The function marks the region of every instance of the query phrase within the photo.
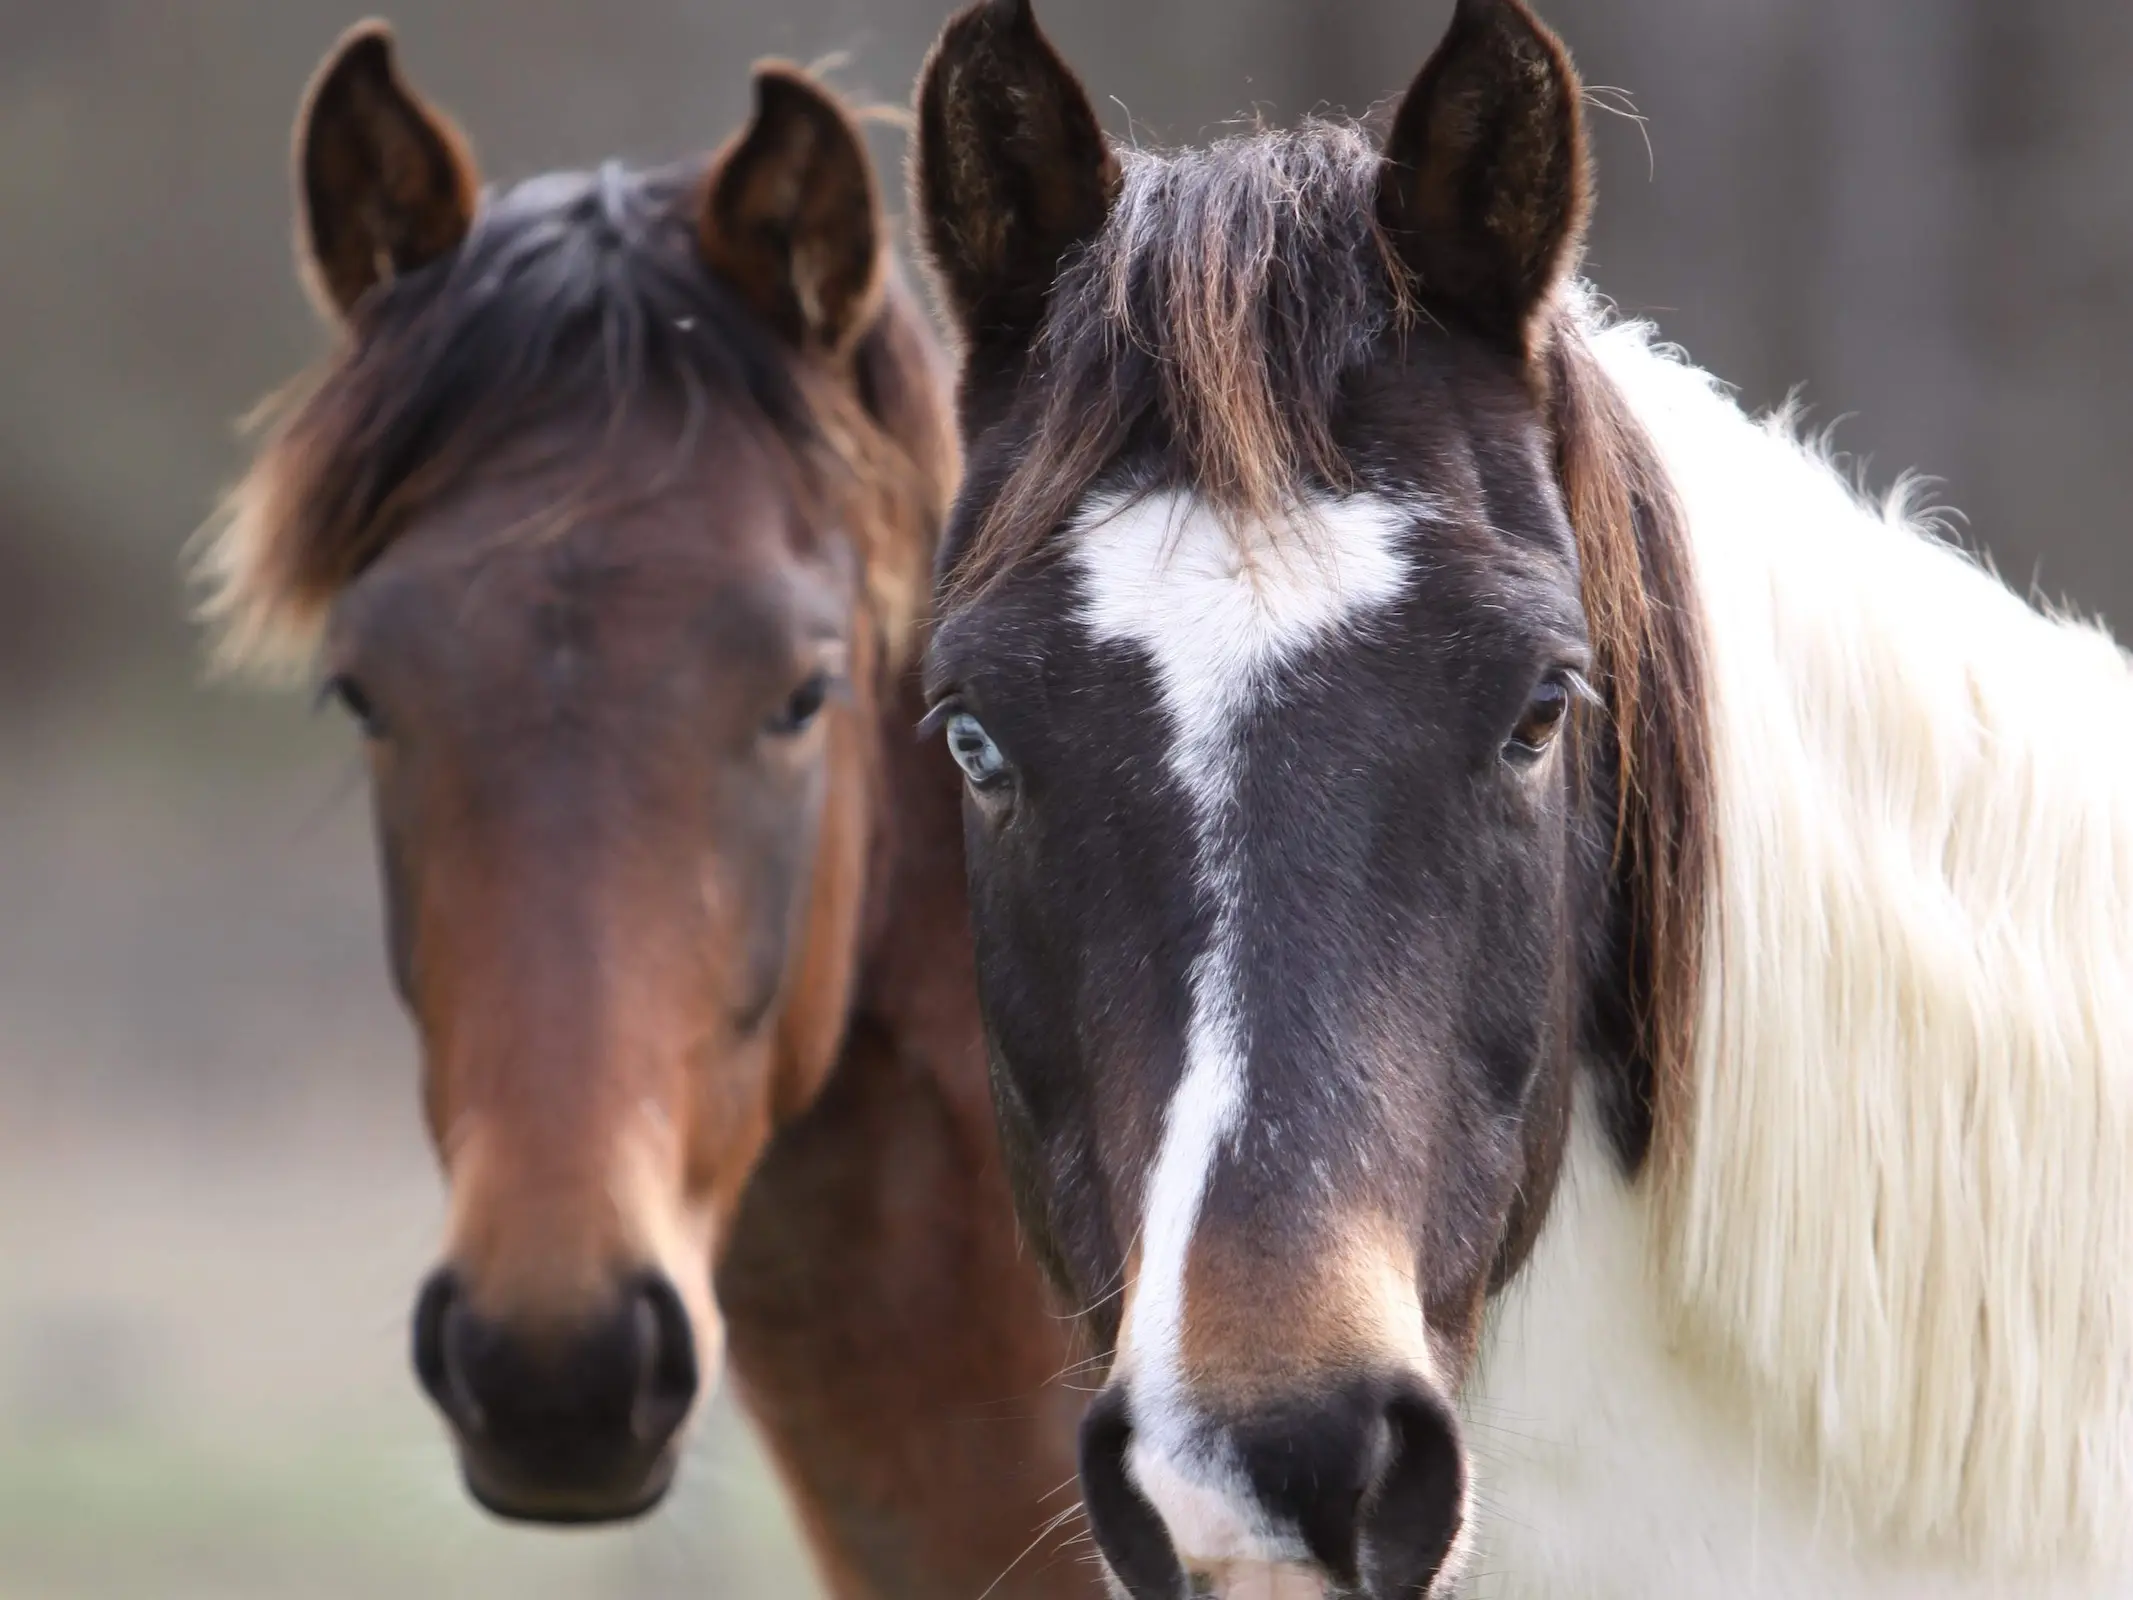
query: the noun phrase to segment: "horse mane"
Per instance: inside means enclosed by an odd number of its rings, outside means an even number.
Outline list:
[[[1697,596],[1687,517],[1656,446],[1594,356],[1577,295],[1556,319],[1543,355],[1546,415],[1555,448],[1556,472],[1579,554],[1581,591],[1615,764],[1615,863],[1623,887],[1618,910],[1629,1035],[1628,1059],[1619,1063],[1631,1104],[1612,1107],[1636,1135],[1656,1141],[1662,1167],[1676,1161],[1694,1093],[1694,1064],[1707,946],[1705,925],[1717,852],[1702,611]],[[1646,1151],[1634,1141],[1626,1153],[1641,1160]]]
[[[1594,324],[1588,347],[1657,448],[1687,517],[1705,643],[1716,839],[1690,1097],[1652,1186],[1655,1268],[1677,1346],[1724,1376],[1773,1453],[1805,1462],[1834,1536],[1860,1531],[2001,1571],[2055,1572],[2133,1559],[2133,1293],[2133,870],[2133,663],[2101,629],[2040,611],[1914,514],[1903,488],[1869,503],[1784,413],[1761,423],[1642,326]]]
[[[1334,440],[1345,383],[1390,330],[1412,327],[1420,314],[1375,217],[1378,144],[1354,121],[1312,120],[1291,131],[1265,131],[1171,154],[1120,148],[1121,189],[1104,229],[1060,271],[1030,363],[1043,379],[1034,435],[949,573],[948,604],[965,603],[1046,542],[1106,465],[1138,438],[1162,443],[1179,473],[1224,516],[1272,528],[1297,522],[1306,484],[1350,490],[1376,465],[1351,463]],[[1576,546],[1616,782],[1615,843],[1627,964],[1629,1119],[1639,1130],[1630,1154],[1642,1158],[1646,1130],[1678,1127],[1689,1086],[1712,844],[1699,621],[1683,516],[1654,447],[1587,347],[1585,322],[1568,307],[1553,316],[1535,381]]]
[[[551,174],[484,197],[466,242],[445,260],[392,281],[366,298],[326,359],[260,408],[263,443],[204,536],[197,562],[221,665],[277,672],[307,663],[333,599],[388,548],[413,515],[479,457],[541,423],[583,417],[588,441],[585,494],[651,490],[607,481],[600,442],[645,419],[673,425],[679,455],[708,421],[757,428],[793,462],[800,492],[848,529],[865,558],[870,601],[893,655],[903,652],[923,604],[937,534],[958,469],[935,350],[912,298],[893,279],[876,324],[859,340],[849,375],[793,353],[738,294],[702,266],[696,241],[702,172],[694,165],[639,173],[610,163],[593,173]]]

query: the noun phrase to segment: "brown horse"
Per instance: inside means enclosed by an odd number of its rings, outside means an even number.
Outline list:
[[[472,1496],[507,1518],[596,1522],[643,1513],[667,1490],[687,1423],[725,1357],[781,1469],[837,1596],[977,1596],[1055,1596],[1094,1594],[1089,1566],[1043,1548],[1074,1468],[1068,1341],[1015,1237],[990,1112],[968,945],[955,772],[912,736],[920,709],[907,670],[955,461],[935,344],[888,268],[874,183],[857,133],[833,98],[792,68],[759,69],[753,120],[712,163],[550,176],[484,194],[460,136],[401,79],[388,32],[368,25],[344,39],[314,81],[296,133],[304,276],[340,337],[327,363],[285,401],[208,554],[212,612],[233,662],[311,660],[362,731],[372,781],[393,980],[420,1033],[426,1118],[452,1192],[443,1260],[417,1297],[413,1363],[454,1435]]]

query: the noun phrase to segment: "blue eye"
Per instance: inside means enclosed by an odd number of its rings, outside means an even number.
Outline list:
[[[1000,781],[1007,773],[1007,762],[997,746],[978,720],[968,712],[958,710],[945,721],[944,729],[950,753],[973,788],[985,789]]]

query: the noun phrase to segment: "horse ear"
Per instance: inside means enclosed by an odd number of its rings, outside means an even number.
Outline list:
[[[452,250],[466,237],[475,209],[480,180],[467,145],[452,123],[414,92],[399,75],[391,29],[372,20],[352,28],[331,51],[312,80],[296,128],[296,164],[300,217],[298,260],[309,291],[323,314],[342,320],[377,283],[423,266]]]
[[[698,229],[704,261],[796,346],[842,352],[869,326],[880,303],[883,278],[879,207],[870,165],[859,133],[834,97],[799,69],[766,62],[754,74],[755,106],[751,120],[714,162]]]
[[[1537,313],[1574,267],[1590,208],[1589,159],[1582,123],[1580,83],[1563,45],[1520,0],[1458,0],[1449,31],[1404,97],[1385,148],[1377,196],[1378,221],[1426,300],[1525,350]]]
[[[910,179],[922,243],[935,268],[949,308],[968,340],[1027,335],[1036,327],[1063,255],[1099,232],[1118,193],[1121,171],[1083,88],[1041,32],[1027,0],[979,0],[947,23],[922,72],[917,100],[918,128]]]

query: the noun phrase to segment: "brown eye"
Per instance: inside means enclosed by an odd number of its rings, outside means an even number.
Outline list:
[[[1515,765],[1529,764],[1540,756],[1558,735],[1582,683],[1573,673],[1555,673],[1542,680],[1535,688],[1503,751],[1506,759]]]
[[[782,708],[767,723],[767,731],[776,735],[795,736],[812,724],[828,700],[834,684],[828,672],[816,672],[793,691]]]
[[[374,705],[369,696],[353,678],[344,674],[336,674],[325,682],[320,691],[320,704],[332,703],[337,705],[354,722],[365,739],[377,739],[383,737],[383,728]]]

